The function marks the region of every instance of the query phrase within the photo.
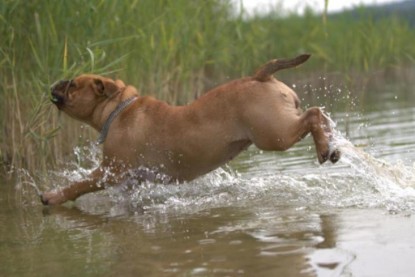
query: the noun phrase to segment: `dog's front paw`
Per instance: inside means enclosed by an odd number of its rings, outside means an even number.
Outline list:
[[[40,199],[43,205],[58,205],[63,203],[67,201],[62,191],[63,190],[57,189],[42,193],[40,196]]]

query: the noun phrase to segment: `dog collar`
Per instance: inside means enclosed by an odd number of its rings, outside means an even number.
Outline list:
[[[118,104],[116,108],[111,112],[104,124],[102,129],[101,130],[100,135],[97,141],[97,144],[102,144],[105,140],[107,136],[109,129],[110,126],[112,122],[117,116],[122,111],[131,104],[137,99],[137,96],[133,96],[125,100]]]

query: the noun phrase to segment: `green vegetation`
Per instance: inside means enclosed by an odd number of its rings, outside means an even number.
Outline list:
[[[303,16],[291,15],[284,17],[276,11],[270,15],[245,19],[243,14],[236,14],[229,2],[217,0],[194,1],[182,0],[89,1],[79,0],[65,1],[43,0],[3,0],[0,6],[0,95],[1,114],[0,155],[4,165],[43,172],[68,155],[74,145],[85,143],[90,137],[95,138],[95,134],[88,128],[80,128],[80,124],[61,116],[49,102],[49,87],[54,81],[67,77],[72,77],[82,72],[91,72],[120,78],[137,87],[145,94],[152,94],[169,102],[184,104],[199,95],[207,88],[231,78],[249,74],[257,67],[271,58],[291,57],[304,52],[312,53],[313,57],[306,65],[295,71],[296,76],[317,76],[336,71],[351,85],[349,75],[356,73],[367,73],[393,66],[404,66],[415,61],[415,33],[404,20],[394,17],[375,20],[368,15],[352,20],[350,16],[322,17],[309,11]],[[284,73],[289,78],[293,71]]]

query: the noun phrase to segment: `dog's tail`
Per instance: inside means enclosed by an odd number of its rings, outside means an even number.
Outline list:
[[[259,68],[256,72],[253,77],[255,80],[263,82],[268,81],[271,79],[273,73],[274,73],[280,70],[289,68],[294,67],[303,63],[309,59],[310,55],[311,54],[303,54],[291,59],[275,59],[270,61],[264,65]]]

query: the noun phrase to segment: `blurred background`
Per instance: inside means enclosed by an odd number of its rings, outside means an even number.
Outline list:
[[[311,53],[313,58],[299,68],[278,73],[278,78],[290,85],[297,91],[305,107],[312,105],[324,106],[328,112],[362,112],[372,108],[380,96],[369,91],[383,89],[393,82],[402,101],[408,104],[414,101],[413,93],[408,89],[414,77],[415,41],[415,1],[344,1],[322,0],[307,1],[207,0],[201,1],[171,0],[99,1],[5,0],[0,3],[0,98],[1,113],[0,154],[3,172],[11,172],[18,167],[32,171],[45,172],[68,157],[73,158],[73,145],[87,145],[97,134],[89,128],[60,115],[49,101],[49,88],[56,80],[73,77],[81,73],[94,73],[122,79],[127,83],[136,86],[143,94],[156,96],[172,104],[186,104],[216,85],[234,78],[250,74],[259,66],[271,59],[292,57],[301,53]]]

